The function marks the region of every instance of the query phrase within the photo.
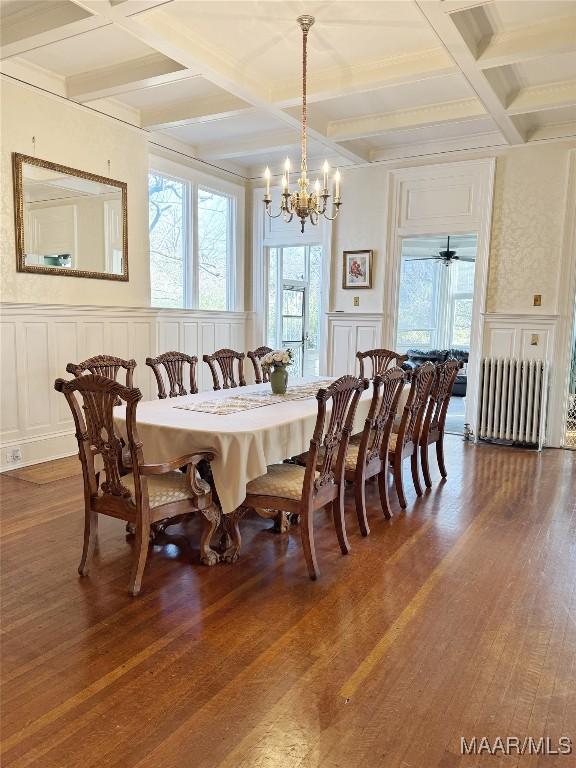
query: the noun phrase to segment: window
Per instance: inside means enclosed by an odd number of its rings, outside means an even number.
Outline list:
[[[182,308],[186,306],[185,299],[185,283],[187,242],[186,219],[187,197],[187,185],[181,181],[154,173],[149,173],[149,216],[150,252],[151,306],[156,307]]]
[[[198,308],[210,310],[226,310],[229,305],[229,279],[232,229],[231,224],[232,201],[229,197],[199,188],[198,193],[197,217],[198,225]]]
[[[433,347],[437,325],[438,264],[434,261],[403,259],[400,281],[400,290],[398,320],[398,345],[402,347]]]
[[[233,196],[207,189],[190,181],[175,178],[152,171],[149,175],[149,208],[151,305],[155,307],[184,308],[223,311],[233,308],[234,247],[235,237],[235,201]],[[192,230],[192,221],[196,224],[196,239]]]

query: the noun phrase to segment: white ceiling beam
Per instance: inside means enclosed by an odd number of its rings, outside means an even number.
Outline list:
[[[445,123],[462,122],[486,116],[486,112],[480,103],[475,99],[463,100],[430,105],[413,109],[380,114],[367,115],[362,117],[329,122],[328,135],[336,141],[346,141],[354,139],[367,138],[388,132],[418,128]]]
[[[346,69],[345,76],[332,69],[311,72],[309,76],[308,89],[308,103],[315,103],[352,94],[365,93],[386,88],[454,74],[458,69],[442,47],[422,52],[359,64],[354,64]],[[298,106],[301,100],[301,92],[299,84],[295,77],[274,85],[271,94],[271,100],[283,108]]]
[[[218,99],[202,100],[192,100],[186,103],[177,103],[161,109],[149,109],[141,110],[141,125],[144,129],[159,131],[189,125],[200,124],[230,119],[256,110],[252,107],[232,96],[224,96]]]
[[[229,93],[274,117],[291,128],[299,130],[300,124],[298,119],[287,113],[271,102],[268,90],[261,82],[240,71],[235,62],[227,59],[225,53],[210,48],[200,39],[193,36],[189,29],[185,29],[166,13],[159,9],[150,14],[143,13],[129,17],[119,17],[112,9],[105,12],[107,18],[112,18],[116,24],[145,44],[191,70],[201,72],[202,76]],[[368,159],[348,149],[343,149],[325,135],[311,129],[309,133],[311,139],[315,139],[329,150],[354,163],[364,162]],[[78,4],[94,12],[96,0],[72,0]]]
[[[500,99],[491,86],[484,73],[479,67],[475,57],[451,18],[449,14],[444,13],[443,3],[438,0],[416,0],[417,5],[446,49],[460,69],[462,73],[488,113],[493,119],[509,144],[519,144],[524,143],[524,137],[506,110]]]
[[[576,16],[552,19],[492,36],[481,47],[477,60],[480,67],[484,69],[503,66],[551,55],[574,51],[576,36]],[[428,3],[421,3],[424,7]]]
[[[80,102],[84,102],[102,98],[112,97],[144,88],[168,83],[183,79],[187,79],[199,76],[187,70],[181,65],[158,53],[154,53],[137,59],[68,77],[66,82],[68,98]]]
[[[538,86],[528,87],[520,89],[510,101],[507,108],[508,114],[513,115],[524,114],[576,105],[576,80],[569,80]]]

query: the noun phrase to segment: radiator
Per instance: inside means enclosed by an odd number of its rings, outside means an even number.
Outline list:
[[[481,372],[479,396],[479,410],[477,424],[477,434],[479,438],[503,440],[537,445],[540,451],[543,446],[545,436],[549,365],[546,361],[484,358],[481,363]]]

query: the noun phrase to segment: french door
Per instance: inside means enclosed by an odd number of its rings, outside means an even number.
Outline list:
[[[273,246],[267,249],[268,271],[267,344],[275,349],[292,349],[294,357],[291,370],[295,375],[317,375],[319,370],[321,283],[322,248],[318,245],[293,246]]]

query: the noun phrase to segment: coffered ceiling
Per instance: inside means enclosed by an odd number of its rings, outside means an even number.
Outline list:
[[[309,37],[309,92],[310,164],[315,169],[324,157],[342,166],[399,159],[490,146],[506,146],[576,136],[576,1],[570,0],[328,0],[321,2],[279,0],[0,0],[2,72],[131,123],[151,133],[153,140],[250,177],[259,177],[266,163],[278,164],[287,153],[298,161],[301,75],[301,34],[295,18],[305,11],[317,17]]]

